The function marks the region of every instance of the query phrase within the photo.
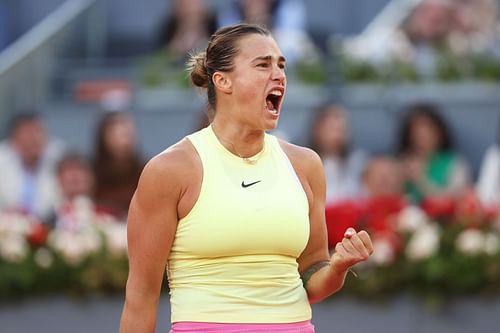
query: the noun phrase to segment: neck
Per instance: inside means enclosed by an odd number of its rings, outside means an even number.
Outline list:
[[[211,125],[214,132],[222,145],[233,154],[242,158],[251,157],[262,151],[264,144],[264,139],[265,131],[253,129],[247,125],[243,124],[216,116]]]

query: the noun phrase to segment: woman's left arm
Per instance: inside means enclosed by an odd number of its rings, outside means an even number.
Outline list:
[[[351,228],[346,231],[346,235],[341,242],[337,243],[334,254],[330,257],[328,249],[327,233],[325,219],[325,178],[321,160],[317,154],[309,150],[303,151],[306,156],[300,160],[303,181],[307,182],[309,201],[310,236],[306,248],[298,259],[299,269],[310,303],[316,303],[336,292],[342,287],[348,270],[356,264],[367,259],[373,253],[373,247],[369,235],[364,231],[357,232]]]

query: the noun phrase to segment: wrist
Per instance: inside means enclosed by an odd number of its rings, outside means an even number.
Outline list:
[[[346,265],[342,263],[337,260],[331,260],[329,267],[330,273],[332,275],[338,276],[342,276],[346,275],[349,270],[350,270],[350,266],[346,266]]]

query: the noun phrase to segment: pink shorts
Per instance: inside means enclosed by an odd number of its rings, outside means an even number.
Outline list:
[[[314,327],[311,322],[309,320],[301,322],[280,324],[253,324],[219,323],[191,322],[182,322],[174,323],[169,333],[196,333],[200,332],[219,333],[250,333],[261,332],[284,333],[314,333]]]

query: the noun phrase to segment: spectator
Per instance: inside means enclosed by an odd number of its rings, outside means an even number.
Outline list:
[[[395,61],[414,64],[420,74],[427,76],[432,75],[436,65],[438,51],[444,48],[448,37],[454,27],[454,5],[452,0],[423,0],[407,14],[392,13],[392,17],[397,14],[402,16],[396,20],[388,20],[388,27],[381,26],[372,31],[367,31],[361,35],[347,40],[345,44],[345,50],[349,56],[369,61],[376,64],[385,64]]]
[[[382,157],[372,158],[367,164],[362,177],[363,190],[366,198],[372,198],[390,196],[399,196],[403,194],[403,179],[401,166],[397,160],[391,157],[380,156]]]
[[[366,157],[362,151],[355,149],[351,146],[350,139],[349,125],[346,112],[344,108],[335,104],[326,104],[318,109],[314,116],[310,134],[310,142],[309,146],[319,154],[323,161],[326,179],[327,194],[326,197],[327,204],[339,201],[358,198],[362,194],[360,182],[361,175],[364,168]]]
[[[301,59],[309,59],[317,54],[315,48],[306,30],[306,19],[304,3],[300,0],[234,0],[225,4],[218,16],[218,27],[243,22],[258,24],[266,27],[272,32],[278,43],[286,59],[288,64],[292,64]]]
[[[418,203],[427,197],[438,196],[458,196],[463,193],[469,183],[469,170],[466,162],[453,151],[451,136],[444,120],[439,114],[437,107],[430,104],[421,103],[412,105],[408,109],[406,117],[401,126],[400,137],[398,152],[402,160],[405,180],[405,190],[411,200]]]
[[[7,139],[0,143],[0,209],[13,209],[33,216],[46,223],[58,202],[59,198],[54,172],[55,164],[63,151],[63,144],[56,140],[49,140],[44,124],[38,115],[33,112],[14,116],[9,127],[9,135]]]
[[[57,177],[62,199],[62,202],[71,202],[80,197],[86,197],[92,199],[94,195],[95,180],[91,164],[88,160],[78,153],[71,152],[64,155],[59,162],[57,166]]]
[[[498,0],[457,0],[456,3],[454,28],[449,40],[451,49],[454,53],[459,55],[468,54],[486,54],[500,56],[500,47],[499,43],[500,27],[498,21]]]
[[[372,159],[368,162],[363,174],[363,186],[365,193],[365,197],[363,201],[364,210],[364,219],[367,229],[371,230],[373,235],[382,234],[395,234],[393,218],[405,207],[407,203],[404,196],[402,170],[399,161],[391,157],[380,156]]]
[[[479,174],[477,186],[477,194],[481,202],[485,207],[490,208],[500,207],[500,134],[500,125],[499,128],[499,133],[498,142],[489,147],[486,152],[482,162]]]
[[[98,126],[95,150],[94,169],[96,180],[96,203],[111,214],[120,219],[126,218],[129,204],[138,182],[139,177],[143,169],[144,163],[138,151],[135,126],[130,115],[123,112],[111,112],[104,115]]]
[[[162,48],[164,47],[177,58],[184,59],[191,50],[196,49],[205,49],[209,38],[217,28],[216,17],[208,6],[205,0],[174,0],[171,10],[171,13],[165,20],[161,28],[159,41]]]
[[[93,211],[93,191],[95,183],[93,172],[90,162],[77,153],[70,152],[62,157],[57,166],[57,179],[61,194],[62,200],[56,212],[56,227],[73,231],[77,231],[84,227],[87,223],[90,223],[88,216],[81,216],[80,212],[84,211],[87,207]],[[84,210],[80,209],[84,206]]]

